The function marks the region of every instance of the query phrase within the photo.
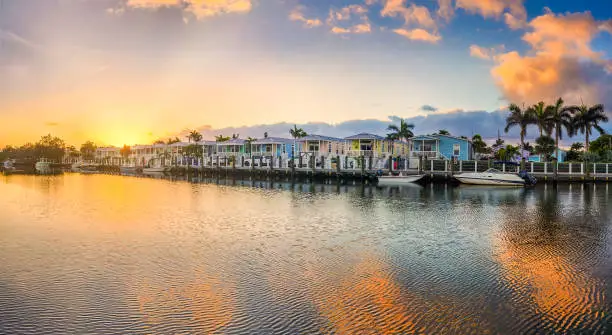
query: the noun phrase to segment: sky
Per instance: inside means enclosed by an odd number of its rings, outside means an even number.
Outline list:
[[[550,103],[562,96],[568,103],[605,104],[612,110],[612,4],[599,0],[329,0],[0,0],[0,146],[34,141],[48,132],[76,145],[90,139],[101,145],[140,144],[185,133],[185,129],[199,129],[208,139],[217,134],[261,137],[266,130],[272,136],[289,137],[288,128],[296,123],[308,132],[341,137],[360,132],[384,133],[387,126],[403,117],[414,124],[417,135],[445,129],[456,135],[494,137],[503,126],[509,102],[528,105],[543,100]],[[517,137],[514,131],[504,136]]]

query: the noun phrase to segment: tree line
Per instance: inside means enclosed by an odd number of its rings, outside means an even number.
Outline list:
[[[609,142],[607,146],[598,143],[595,153],[590,150],[590,139],[595,131],[604,136],[605,132],[600,124],[609,121],[602,104],[590,106],[583,104],[566,106],[563,99],[559,98],[555,103],[551,105],[541,102],[534,105],[520,108],[516,103],[509,106],[510,114],[507,118],[505,130],[506,134],[512,127],[518,127],[520,131],[520,151],[532,151],[542,155],[545,160],[550,160],[553,156],[558,157],[559,153],[559,141],[563,139],[564,134],[571,137],[581,134],[585,136],[584,146],[577,144],[573,145],[572,158],[578,160],[595,160],[601,157],[596,157],[610,150]],[[540,134],[535,140],[536,145],[532,150],[528,142],[526,143],[527,130],[530,125],[536,126]],[[578,151],[584,149],[584,154],[578,156]]]

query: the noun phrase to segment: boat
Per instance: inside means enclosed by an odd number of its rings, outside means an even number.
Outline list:
[[[122,173],[133,174],[137,173],[138,168],[135,166],[120,166],[120,172]]]
[[[165,167],[146,167],[142,169],[143,173],[164,173],[165,171]]]
[[[51,166],[51,162],[45,158],[41,158],[37,163],[36,161],[35,168],[36,172],[40,174],[51,174],[52,172]]]
[[[454,176],[456,180],[464,184],[479,185],[513,186],[525,186],[534,185],[536,182],[535,178],[524,171],[518,174],[509,173],[505,173],[494,168],[491,168],[483,172],[465,173]]]
[[[389,185],[397,185],[408,184],[417,182],[422,179],[426,175],[412,175],[404,174],[406,175],[399,174],[401,175],[390,175],[378,176],[378,185],[382,186]]]

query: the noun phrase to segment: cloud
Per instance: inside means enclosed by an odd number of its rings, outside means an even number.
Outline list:
[[[471,45],[469,51],[470,49],[470,55],[473,57],[479,58],[485,60],[492,60],[501,52],[505,49],[504,45],[496,46],[498,47],[487,48],[476,45]]]
[[[61,125],[57,122],[45,122],[45,124],[44,122],[45,126],[49,126],[52,127]]]
[[[524,28],[527,18],[527,13],[523,4],[524,0],[456,0],[456,8],[461,8],[469,12],[479,14],[486,18],[500,18],[503,14],[506,24],[512,29]]]
[[[486,139],[495,139],[499,130],[503,133],[507,111],[498,110],[493,112],[479,111],[466,111],[458,109],[451,112],[404,118],[400,116],[388,116],[387,120],[368,119],[358,120],[349,120],[335,124],[320,122],[297,124],[297,126],[303,128],[307,133],[331,136],[342,138],[364,132],[386,136],[388,125],[399,123],[400,118],[404,120],[415,125],[414,134],[425,134],[434,133],[441,129],[446,129],[453,135],[470,137],[474,134],[479,133]],[[219,128],[213,128],[209,126],[205,126],[198,128],[205,139],[213,140],[215,136],[221,134],[225,135],[240,134],[241,138],[253,137],[261,138],[266,131],[270,136],[290,138],[289,129],[293,127],[293,123],[284,122],[272,124],[237,127]],[[510,133],[503,136],[508,140],[518,141],[518,131],[514,128]],[[535,129],[529,134],[536,134]],[[186,130],[182,134],[186,136]]]
[[[427,112],[434,112],[438,111],[438,108],[435,107],[430,105],[424,105],[420,107],[420,110]]]
[[[10,31],[0,29],[0,41],[4,40],[13,43],[15,43],[33,50],[41,51],[43,48],[39,45],[21,36]]]
[[[446,20],[448,22],[451,20],[454,15],[454,9],[452,5],[452,0],[438,0],[438,3],[439,7],[437,11],[437,15],[442,18]]]
[[[423,41],[431,43],[437,43],[442,37],[436,34],[432,34],[425,30],[419,28],[411,30],[408,30],[401,28],[393,30],[395,33],[405,37],[411,40]]]
[[[612,19],[605,21],[600,24],[599,29],[603,31],[605,31],[612,35]]]
[[[251,11],[252,7],[252,0],[129,0],[124,4],[129,8],[156,10],[163,7],[174,7],[181,8],[185,13],[189,13],[196,17],[199,20],[223,14],[236,13],[246,13]],[[121,12],[121,6],[113,11],[113,13]]]
[[[339,9],[331,8],[326,21],[327,25],[331,27],[330,31],[335,34],[347,34],[352,33],[356,34],[371,33],[371,24],[367,16],[368,8],[361,5],[353,4]]]
[[[517,50],[495,56],[496,65],[490,72],[507,100],[520,103],[532,103],[542,100],[552,101],[561,96],[570,103],[577,103],[581,100],[590,103],[612,103],[610,96],[612,92],[612,76],[606,69],[610,67],[610,61],[603,58],[603,54],[592,50],[591,42],[600,31],[600,23],[596,21],[589,12],[556,15],[550,12],[533,19],[529,24],[530,31],[524,34],[523,38],[532,48],[523,56]]]
[[[310,28],[315,27],[317,27],[322,25],[322,21],[321,20],[317,18],[309,19],[304,16],[303,12],[305,9],[305,7],[300,5],[295,8],[291,11],[289,15],[289,19],[293,21],[300,21],[304,23],[304,27]]]
[[[408,7],[405,7],[406,0],[387,0],[381,12],[382,16],[394,17],[401,16],[404,20],[404,25],[408,26],[412,24],[415,24],[420,27],[434,29],[438,26],[433,19],[428,8],[423,6],[412,4]]]

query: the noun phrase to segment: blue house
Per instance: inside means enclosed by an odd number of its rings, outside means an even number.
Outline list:
[[[532,162],[544,162],[544,160],[542,156],[540,155],[530,155],[527,160],[527,161]],[[566,160],[567,152],[563,150],[560,149],[559,152],[559,159],[556,161],[559,163],[565,162]],[[553,158],[556,157],[556,150],[552,155]]]
[[[265,138],[257,139],[251,143],[251,152],[252,156],[274,156],[276,157],[285,156],[289,158],[293,158],[293,153],[296,141],[290,139],[274,137],[267,137]]]
[[[417,136],[411,139],[412,143],[412,157],[425,157],[431,159],[451,159],[456,158],[459,160],[472,160],[472,143],[467,139],[448,135],[434,134],[432,135],[423,135]]]

